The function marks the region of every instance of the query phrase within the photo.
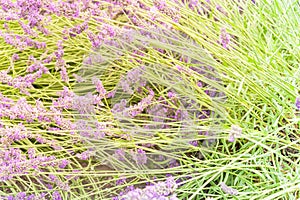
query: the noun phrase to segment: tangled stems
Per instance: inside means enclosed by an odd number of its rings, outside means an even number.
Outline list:
[[[93,198],[138,198],[142,195],[149,195],[149,198],[174,199],[236,198],[241,199],[265,199],[296,198],[296,188],[298,184],[297,133],[298,126],[297,113],[298,102],[297,59],[297,49],[293,43],[298,38],[297,31],[285,31],[298,29],[295,13],[299,6],[290,2],[287,8],[282,1],[271,4],[267,1],[107,1],[44,2],[34,1],[1,2],[1,17],[3,25],[0,42],[5,56],[1,59],[1,140],[1,169],[2,175],[1,190],[3,198],[17,199],[26,198],[54,199]],[[176,187],[168,187],[164,183],[171,174]]]

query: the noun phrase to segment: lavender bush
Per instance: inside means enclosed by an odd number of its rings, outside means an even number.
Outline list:
[[[1,0],[0,5],[0,48],[1,56],[0,83],[0,199],[24,199],[146,199],[296,199],[298,195],[298,119],[299,102],[298,93],[298,50],[296,42],[299,37],[297,14],[300,5],[295,1],[179,0],[140,0],[130,1],[100,0],[58,1],[26,0],[7,1]]]

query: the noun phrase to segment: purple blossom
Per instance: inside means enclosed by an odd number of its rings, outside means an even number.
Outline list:
[[[77,83],[80,83],[85,82],[84,78],[76,74],[73,74],[73,76],[76,80]]]
[[[76,154],[76,157],[82,160],[88,160],[90,157],[95,155],[95,152],[88,150],[86,151],[85,151],[81,153]]]
[[[176,182],[172,176],[171,176],[164,182],[158,182],[147,186],[143,189],[138,188],[131,190],[126,193],[119,196],[119,199],[126,200],[131,200],[150,199],[156,199],[163,200],[178,199],[176,196],[175,192],[177,188],[178,187]]]
[[[44,167],[53,166],[57,166],[58,164],[56,160],[55,156],[45,157],[47,156],[36,156],[35,158],[29,159],[26,158],[26,155],[22,154],[21,150],[20,149],[8,148],[10,149],[0,151],[0,181],[6,181],[11,179],[15,176],[20,175],[27,174],[30,170],[35,169],[37,170]]]
[[[60,161],[59,168],[60,168],[64,169],[69,163],[69,161],[65,159],[64,159]]]
[[[70,189],[70,188],[67,182],[65,182],[61,181],[58,177],[52,174],[50,174],[48,178],[49,178],[50,181],[54,183],[61,189],[65,191],[69,191]]]
[[[238,191],[237,190],[232,188],[228,186],[223,182],[221,182],[220,185],[221,188],[225,193],[236,196],[237,194],[238,196]]]
[[[117,149],[116,151],[115,149],[114,158],[115,156],[118,160],[123,161],[125,160],[125,153],[124,149]]]
[[[234,142],[236,138],[240,138],[242,135],[242,128],[240,128],[240,127],[236,125],[232,125],[231,128],[228,140],[230,142]]]
[[[231,38],[229,34],[227,33],[225,28],[222,28],[221,31],[220,38],[220,42],[222,46],[226,49],[228,49],[228,44],[229,46],[230,40]]]
[[[24,77],[18,76],[20,77],[12,78],[12,77],[8,75],[6,71],[0,71],[0,82],[7,84],[14,87],[14,88],[18,88],[21,92],[27,95],[29,95],[28,88],[33,88],[32,84],[38,77],[39,79],[39,74],[35,73],[36,74],[28,74]]]
[[[126,109],[127,101],[126,99],[122,99],[119,103],[115,104],[111,110],[112,113],[115,114],[121,113]]]
[[[137,149],[137,150],[135,153],[132,149],[131,151],[131,155],[133,159],[133,161],[134,159],[136,163],[140,165],[143,165],[147,163],[147,156],[145,151],[141,149]]]
[[[61,77],[62,80],[67,83],[69,82],[69,77],[67,71],[67,69],[63,66],[61,69],[60,73]]]
[[[24,192],[20,192],[15,195],[17,196],[9,196],[8,195],[7,200],[30,200],[45,199],[46,193],[34,194],[28,195]]]
[[[198,141],[196,140],[192,141],[191,141],[188,143],[196,147],[198,146]]]
[[[120,178],[116,180],[116,185],[124,185],[122,184],[126,183],[126,177],[120,177]]]
[[[14,53],[12,56],[12,60],[13,62],[19,60],[20,58],[18,54]]]
[[[27,47],[31,47],[39,49],[44,49],[46,48],[46,44],[45,42],[41,42],[35,41],[27,36],[23,35],[12,34],[8,33],[4,33],[0,32],[0,36],[3,37],[6,43],[11,45],[21,51],[22,51]]]
[[[101,80],[95,77],[92,78],[92,82],[96,87],[96,91],[99,93],[100,97],[104,97],[107,92],[104,87]]]
[[[171,159],[171,161],[169,163],[169,168],[179,167],[178,166],[180,165],[177,160],[173,159]]]
[[[28,66],[26,71],[28,72],[32,72],[31,73],[35,71],[40,70],[41,73],[44,74],[48,73],[48,71],[49,71],[47,67],[45,67],[42,63],[38,61],[34,58],[30,58],[34,60],[33,61],[34,63],[29,66]]]
[[[75,26],[71,28],[70,28],[68,32],[69,32],[70,37],[74,37],[79,34],[80,34],[84,31],[88,29],[88,22],[86,21],[82,22],[84,23]]]
[[[29,137],[28,136],[24,131],[25,131],[25,127],[21,124],[19,124],[19,125],[12,128],[7,127],[3,128],[0,128],[0,142],[2,145],[7,146],[11,145],[13,142],[22,140]]]
[[[119,83],[120,86],[122,87],[123,91],[129,94],[131,94],[139,87],[143,87],[146,85],[146,81],[143,79],[142,75],[144,74],[145,68],[146,67],[137,67],[139,68],[135,68],[128,71],[125,77],[122,77]]]
[[[83,96],[78,96],[76,95],[74,96],[71,104],[72,104],[72,109],[76,110],[81,114],[93,114],[95,112],[94,109],[94,95],[93,97],[92,93],[89,93]]]
[[[162,104],[156,104],[153,106],[146,110],[151,116],[154,122],[164,122],[167,117],[167,113],[164,108],[166,107]]]
[[[54,191],[52,194],[52,200],[62,200],[62,198],[59,192],[58,191]]]
[[[54,52],[54,54],[56,57],[56,59],[62,59],[62,58],[64,54],[63,45],[62,46],[63,42],[62,40],[59,40],[57,43],[58,50]]]
[[[298,110],[300,110],[300,96],[298,96],[295,101],[295,105]]]
[[[216,9],[220,12],[227,16],[228,15],[224,8],[219,5],[216,5]]]
[[[134,117],[143,112],[143,110],[149,106],[151,104],[154,97],[154,93],[151,89],[149,92],[149,95],[141,100],[138,104],[131,106],[124,112],[122,112],[127,114],[128,111],[129,116],[133,118]],[[128,115],[123,115],[126,116]]]
[[[18,199],[25,199],[26,197],[26,193],[24,192],[19,192],[16,197]]]
[[[34,159],[36,157],[36,153],[34,148],[29,148],[28,151],[28,156],[30,159]]]

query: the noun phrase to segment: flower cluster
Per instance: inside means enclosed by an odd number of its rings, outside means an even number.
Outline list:
[[[176,190],[178,186],[176,182],[172,176],[169,176],[165,182],[158,182],[152,185],[149,185],[142,189],[137,188],[119,196],[115,199],[124,200],[174,200],[178,200],[178,199],[174,193]]]
[[[138,67],[140,68],[135,68],[130,70],[127,72],[125,77],[122,77],[119,83],[124,92],[128,93],[129,94],[133,94],[134,91],[139,87],[143,87],[146,85],[146,81],[145,80],[142,76],[144,72],[145,68],[146,67]]]
[[[47,194],[46,193],[34,194],[26,194],[26,192],[20,192],[15,195],[16,196],[11,195],[6,197],[0,197],[1,199],[6,200],[45,200],[49,199]],[[52,200],[62,200],[62,198],[59,192],[58,191],[54,191],[52,194]]]
[[[295,101],[295,105],[298,111],[299,109],[300,111],[300,96],[298,96]]]
[[[56,126],[58,126],[63,130],[69,130],[67,131],[74,130],[74,129],[76,125],[69,120],[64,118],[61,110],[57,109],[55,106],[51,106],[50,109],[46,109],[41,101],[37,100],[35,106],[27,103],[26,99],[25,98],[21,98],[16,102],[14,103],[12,99],[6,98],[2,95],[2,99],[5,100],[0,103],[0,107],[7,108],[0,111],[0,116],[3,117],[7,117],[13,120],[14,119],[26,120],[29,124],[35,121],[50,123],[48,122],[54,122]],[[40,137],[37,137],[32,136],[30,137],[38,138]],[[42,141],[45,142],[45,140],[40,140]]]
[[[236,138],[240,138],[242,135],[242,128],[240,128],[240,127],[236,125],[232,125],[231,128],[228,140],[230,142],[234,142]]]
[[[95,120],[88,120],[80,119],[76,121],[76,129],[82,137],[93,139],[102,139],[104,136],[105,138],[106,133],[105,128],[106,130],[106,124],[102,124]]]
[[[68,32],[70,36],[71,37],[75,37],[75,36],[80,34],[86,30],[88,29],[88,22],[87,20],[85,21],[81,24],[75,26],[69,29]]]
[[[116,117],[120,116],[125,117],[129,117],[133,118],[140,114],[151,104],[154,97],[154,93],[151,89],[149,92],[149,95],[144,98],[138,103],[134,105],[130,105],[129,107],[126,107],[127,103],[127,101],[126,99],[122,99],[120,102],[115,104],[112,109],[111,108],[112,113],[116,115]]]
[[[61,180],[56,176],[52,174],[50,174],[48,178],[49,180],[49,182],[54,183],[61,189],[65,191],[70,191],[70,187],[67,182],[64,182]]]
[[[11,179],[15,176],[24,175],[24,174],[28,174],[30,170],[35,170],[39,171],[42,167],[43,168],[50,166],[54,167],[60,165],[60,161],[57,160],[55,156],[35,156],[33,152],[30,152],[29,155],[31,158],[27,159],[20,149],[13,148],[9,148],[9,149],[0,151],[0,181],[6,181]]]
[[[107,92],[102,83],[101,80],[95,77],[92,78],[92,82],[96,87],[96,91],[100,94],[98,95],[102,98],[105,97],[105,96]]]
[[[77,153],[76,156],[78,158],[82,160],[87,160],[91,157],[95,155],[95,152],[91,150],[86,150],[88,151],[85,151],[81,153]]]
[[[238,195],[238,190],[232,188],[228,186],[223,182],[221,182],[220,185],[221,189],[226,193],[232,195]]]
[[[20,192],[14,196],[11,196],[3,197],[3,199],[8,200],[24,200],[22,199],[31,200],[46,200],[46,193],[34,194],[27,195],[26,192]]]
[[[226,49],[228,49],[230,41],[231,38],[229,34],[227,33],[225,28],[222,28],[221,31],[220,38],[220,42],[222,46]]]
[[[154,3],[154,5],[158,11],[159,10],[162,13],[170,17],[171,17],[174,22],[178,22],[180,18],[180,15],[178,11],[175,7],[170,7],[172,6],[167,5],[165,0],[155,0]]]
[[[137,164],[142,165],[146,164],[147,162],[147,156],[145,151],[141,149],[137,149],[137,150],[135,153],[132,149],[131,152],[130,152],[132,156],[132,157],[135,161]]]
[[[44,42],[39,42],[34,40],[27,36],[15,34],[7,33],[3,33],[1,30],[0,32],[0,36],[3,37],[6,43],[11,45],[21,51],[23,51],[28,47],[32,47],[38,49],[45,49],[46,47],[46,43]]]
[[[92,44],[92,46],[96,49],[100,47],[103,43],[107,43],[107,44],[112,41],[112,40],[116,35],[116,33],[113,27],[107,24],[105,24],[101,27],[98,28],[100,29],[99,33],[92,33],[94,32],[88,30],[87,33],[89,39]]]
[[[34,88],[32,84],[36,79],[41,77],[41,73],[39,72],[37,72],[33,74],[29,74],[23,77],[21,76],[14,78],[9,75],[8,74],[6,70],[2,71],[0,71],[0,82],[4,84],[8,84],[8,85],[18,89],[23,93],[27,95],[29,95],[28,89],[32,89]]]

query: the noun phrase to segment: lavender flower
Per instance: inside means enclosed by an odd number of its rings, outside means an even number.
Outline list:
[[[123,161],[125,160],[125,153],[124,149],[117,149],[116,151],[115,149],[114,158],[115,156],[118,160]]]
[[[25,132],[24,134],[25,128],[21,123],[19,125],[12,128],[7,127],[7,126],[4,128],[0,128],[0,142],[2,145],[7,147],[13,143],[13,142],[22,140],[29,137],[28,136]]]
[[[126,183],[126,177],[120,177],[120,178],[116,180],[116,185],[124,185],[122,184]]]
[[[59,164],[58,163],[55,156],[45,157],[47,156],[35,156],[37,157],[28,160],[24,154],[23,155],[20,149],[16,149],[12,148],[9,149],[0,151],[0,181],[6,181],[12,179],[14,176],[21,175],[29,173],[30,170],[38,170],[41,168],[51,166],[56,166]]]
[[[54,191],[52,194],[52,200],[62,200],[62,198],[59,192],[58,191]]]
[[[69,163],[69,161],[65,159],[64,159],[60,161],[59,168],[64,169]]]
[[[137,149],[137,150],[135,153],[132,149],[131,152],[132,157],[137,164],[142,165],[146,164],[147,162],[147,156],[145,151],[141,149]]]
[[[144,73],[145,67],[138,67],[140,68],[135,68],[128,71],[125,77],[122,77],[119,83],[120,86],[122,87],[123,91],[129,94],[133,94],[133,93],[138,87],[142,87],[146,85],[146,81],[142,78],[142,76]]]
[[[228,186],[223,182],[221,182],[220,185],[221,189],[226,193],[232,195],[238,195],[238,191],[237,190],[232,188]]]
[[[15,53],[15,54],[12,55],[12,60],[13,62],[19,60],[20,59],[19,55]]]
[[[85,82],[84,78],[76,74],[73,74],[73,76],[76,80],[77,83],[80,83]]]
[[[231,38],[229,34],[227,33],[225,28],[222,28],[221,31],[220,38],[220,42],[222,46],[226,49],[228,49],[228,46],[230,42],[230,38]]]
[[[99,79],[95,77],[92,78],[92,82],[96,87],[96,91],[99,93],[100,97],[104,97],[107,92],[104,87],[100,79]]]
[[[236,138],[240,138],[242,135],[242,128],[240,128],[240,127],[236,125],[232,125],[231,128],[231,129],[228,140],[230,142],[234,142]]]
[[[167,15],[172,18],[172,19],[174,22],[178,22],[181,16],[180,15],[177,9],[174,7],[167,5],[165,0],[154,0],[154,6],[162,13]]]
[[[49,181],[53,182],[61,189],[65,191],[70,191],[70,187],[67,182],[64,182],[60,180],[57,176],[50,174],[48,178],[49,180]]]
[[[154,93],[151,89],[149,95],[141,100],[138,104],[131,106],[127,109],[128,111],[128,113],[130,117],[134,117],[143,112],[144,109],[148,107],[151,103],[154,97]]]
[[[84,23],[75,26],[71,28],[70,28],[68,32],[69,32],[70,37],[74,37],[79,34],[80,34],[84,31],[88,29],[88,22],[86,21],[82,22]]]
[[[54,52],[54,54],[59,61],[60,58],[61,60],[64,54],[63,46],[62,45],[63,41],[61,40],[60,39],[57,43],[58,50]]]
[[[34,194],[28,195],[24,192],[20,192],[15,195],[17,196],[9,196],[6,198],[4,199],[9,200],[24,200],[22,199],[26,200],[24,199],[29,200],[46,200],[46,193]]]
[[[147,109],[147,111],[151,116],[154,122],[164,122],[166,117],[167,117],[167,114],[165,110],[165,106],[162,104],[157,104],[151,107],[152,108]]]
[[[122,112],[126,109],[127,101],[126,99],[122,99],[119,103],[115,104],[111,110],[111,111],[113,114],[117,114],[124,113]]]
[[[29,148],[28,151],[28,156],[30,159],[34,159],[36,157],[36,153],[34,148]]]
[[[73,98],[72,105],[72,109],[76,110],[81,114],[93,114],[94,112],[94,104],[93,106],[94,100],[94,95],[93,97],[92,93],[89,93],[84,96],[78,96],[76,94]]]
[[[295,101],[295,105],[298,110],[300,110],[300,96],[298,96]]]
[[[164,182],[158,182],[152,185],[149,185],[142,189],[137,188],[126,193],[127,194],[121,195],[120,194],[119,199],[126,200],[173,200],[178,199],[174,193],[177,188],[178,187],[176,182],[172,176],[171,176]]]
[[[26,36],[22,35],[12,34],[8,33],[4,33],[0,32],[0,36],[3,37],[6,43],[11,45],[21,51],[22,51],[27,47],[32,47],[38,49],[45,49],[46,47],[46,43],[44,42],[39,42],[35,41],[32,39]]]
[[[18,88],[21,92],[27,95],[29,95],[28,88],[33,88],[32,84],[36,79],[40,77],[41,73],[42,72],[37,72],[34,74],[27,74],[27,75],[23,77],[19,76],[20,77],[13,78],[7,74],[7,71],[0,71],[0,82],[7,84],[14,87],[14,88]]]
[[[82,160],[87,160],[91,157],[95,155],[95,152],[88,150],[86,151],[85,151],[81,153],[76,154],[76,157]]]

